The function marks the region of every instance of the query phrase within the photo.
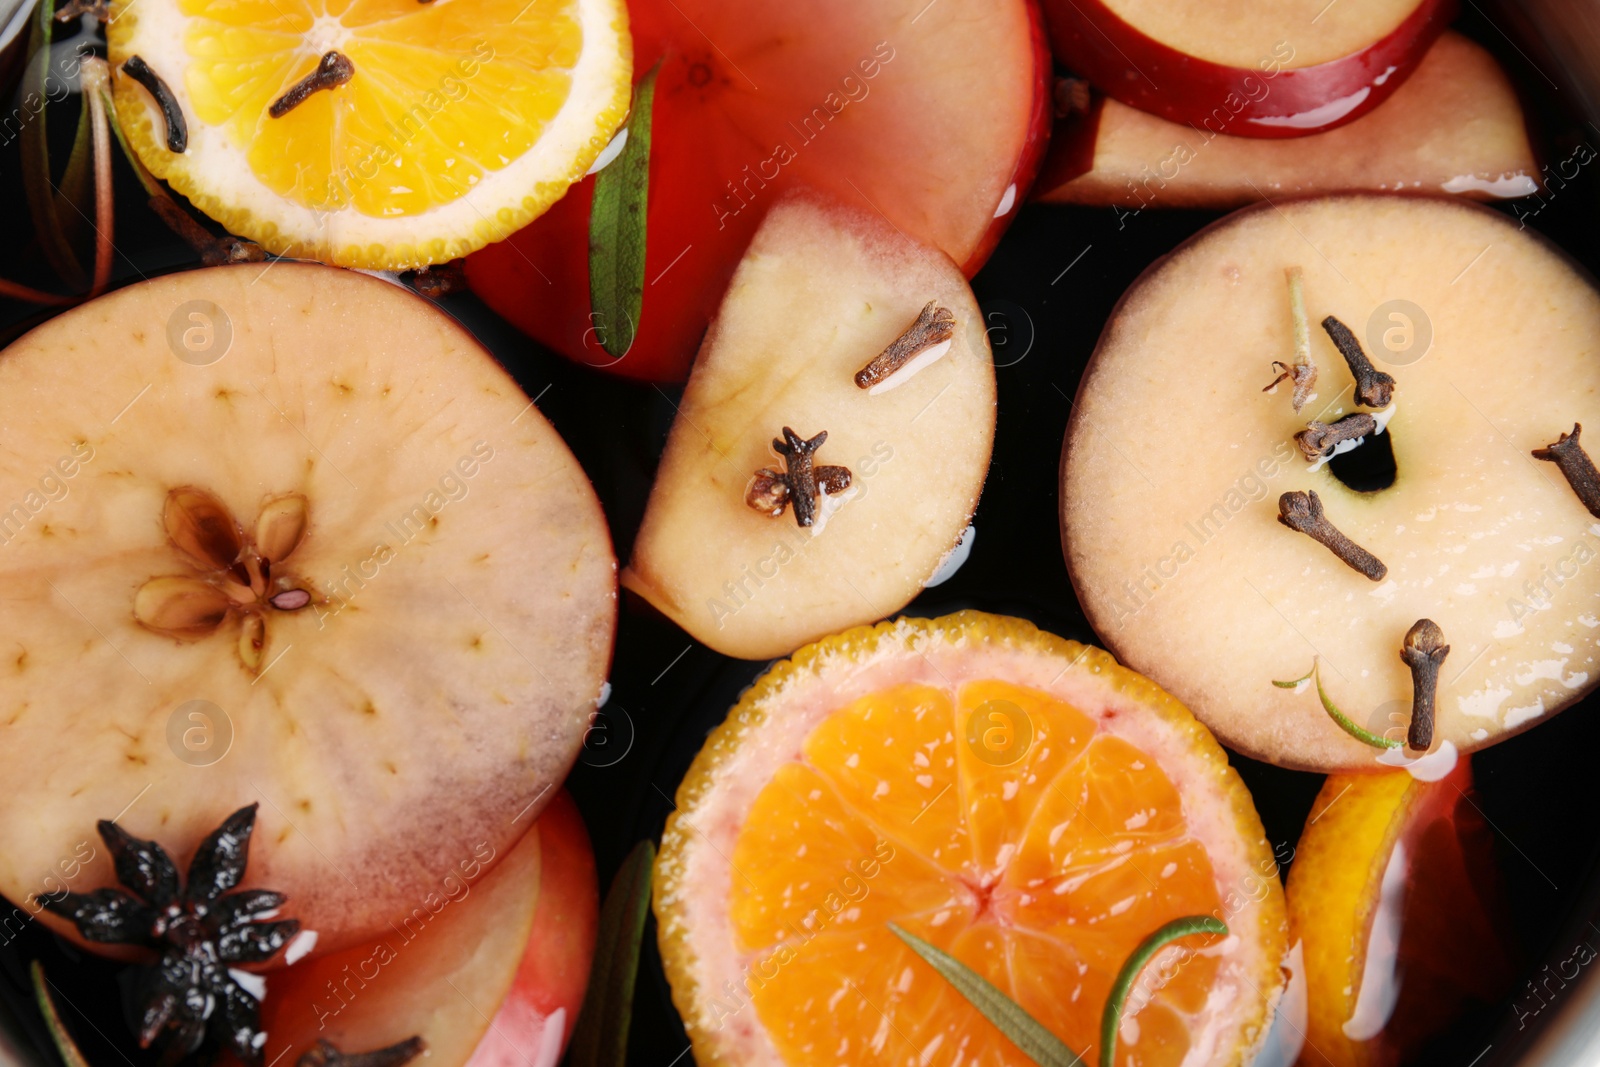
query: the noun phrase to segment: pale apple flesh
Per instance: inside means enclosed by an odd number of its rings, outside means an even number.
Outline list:
[[[1540,173],[1514,87],[1489,52],[1459,34],[1448,32],[1435,43],[1413,74],[1384,104],[1348,125],[1289,141],[1241,137],[1170,122],[1108,98],[1096,99],[1089,114],[1077,114],[1060,124],[1041,178],[1039,199],[1048,202],[1137,209],[1152,207],[1231,208],[1266,198],[1362,190],[1442,192],[1487,199],[1527,196],[1540,189]]]
[[[1173,121],[1203,127],[1212,132],[1263,138],[1300,137],[1352,121],[1379,105],[1403,83],[1450,20],[1454,0],[1365,0],[1349,5],[1318,0],[1230,0],[1222,4],[1190,0],[1175,5],[1157,0],[1045,0],[1054,54],[1071,71],[1126,104]]]
[[[558,794],[531,830],[493,867],[475,858],[448,875],[383,937],[266,975],[261,1020],[267,1038],[263,1057],[291,1065],[323,1040],[347,1054],[383,1048],[415,1036],[426,1045],[426,1056],[413,1062],[431,1067],[487,1067],[512,1061],[526,1067],[555,1067],[580,1007],[592,951],[598,908],[593,858],[580,814],[565,792]]]
[[[1228,217],[1146,272],[1114,311],[1079,390],[1062,463],[1062,539],[1075,588],[1096,630],[1124,660],[1177,695],[1230,747],[1283,766],[1321,771],[1375,769],[1379,750],[1348,736],[1323,709],[1314,688],[1273,686],[1304,677],[1316,661],[1329,698],[1351,721],[1373,733],[1402,738],[1412,710],[1413,678],[1399,655],[1403,635],[1420,618],[1436,621],[1451,649],[1439,675],[1434,745],[1474,751],[1536,724],[1579,699],[1600,679],[1600,528],[1554,466],[1530,455],[1579,423],[1600,425],[1600,295],[1559,253],[1493,211],[1446,198],[1355,195],[1264,205]],[[1367,494],[1348,489],[1327,466],[1312,472],[1291,439],[1312,417],[1328,422],[1352,410],[1352,374],[1316,323],[1336,315],[1396,384],[1388,434],[1398,471],[1392,486]],[[1274,373],[1269,361],[1294,358],[1285,270],[1302,268],[1319,394],[1297,417],[1287,388],[1262,393]],[[1312,539],[1277,522],[1281,493],[1317,491],[1329,522],[1388,566],[1382,582],[1369,581]]]
[[[624,582],[697,639],[728,655],[756,659],[780,655],[825,634],[891,614],[912,599],[958,540],[977,504],[993,441],[996,396],[993,367],[980,310],[959,268],[946,255],[908,239],[873,214],[804,196],[776,206],[749,247],[699,355],[674,423]],[[824,500],[824,520],[802,529],[789,508],[776,517],[749,507],[745,494],[757,470],[784,467],[770,445],[786,426],[805,438],[828,432],[814,462],[851,470],[850,488]],[[956,326],[944,354],[884,392],[858,388],[854,376],[913,323],[930,300],[953,312]]]
[[[164,846],[180,865],[231,810],[259,803],[245,884],[287,894],[285,913],[316,934],[318,952],[373,937],[484,845],[504,854],[573,763],[608,667],[615,610],[614,564],[602,512],[577,462],[517,385],[467,333],[426,301],[386,282],[334,268],[283,263],[188,272],[132,286],[53,319],[0,355],[0,628],[8,642],[0,685],[0,775],[10,798],[0,810],[0,893],[18,903],[57,887],[47,880],[82,842],[95,855],[66,887],[82,893],[115,881],[94,829],[101,818]],[[294,611],[269,607],[253,591],[213,627],[188,635],[151,629],[135,612],[152,578],[220,582],[174,544],[163,521],[174,490],[212,493],[248,538],[268,542],[257,523],[286,500],[303,501],[304,533],[269,576],[310,601]],[[255,663],[245,657],[245,623],[263,622]]]

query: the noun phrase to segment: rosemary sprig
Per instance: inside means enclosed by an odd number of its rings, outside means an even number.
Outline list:
[[[1314,680],[1319,698],[1326,712],[1338,726],[1355,739],[1372,747],[1390,749],[1401,747],[1401,741],[1374,734],[1353,722],[1329,698],[1320,680],[1319,661],[1314,657],[1312,670],[1298,679],[1287,681],[1273,680],[1272,684],[1280,688],[1296,689],[1309,678]]]
[[[1113,1067],[1117,1034],[1127,998],[1139,973],[1154,955],[1172,941],[1200,933],[1225,935],[1228,927],[1221,921],[1211,915],[1180,918],[1163,925],[1145,939],[1127,959],[1114,982],[1102,1015],[1099,1064],[1103,1067]]]
[[[890,922],[889,929],[904,941],[1007,1037],[1021,1052],[1040,1067],[1078,1067],[1083,1059],[999,989],[955,958]]]

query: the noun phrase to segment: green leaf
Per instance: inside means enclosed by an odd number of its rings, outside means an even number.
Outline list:
[[[1100,1067],[1113,1067],[1117,1034],[1126,1000],[1140,971],[1158,951],[1172,941],[1196,934],[1227,934],[1227,926],[1220,920],[1209,915],[1180,918],[1167,923],[1146,938],[1127,959],[1114,982],[1102,1015],[1100,1050]]]
[[[30,36],[26,87],[42,102],[39,112],[22,128],[21,159],[25,195],[42,252],[51,266],[70,288],[79,289],[87,286],[88,278],[59,222],[48,151],[47,120],[49,93],[48,79],[52,70],[51,53],[55,5],[53,0],[40,0],[36,9],[36,21]],[[87,100],[80,104],[87,113]]]
[[[635,87],[633,104],[625,130],[627,138],[621,153],[597,174],[593,192],[589,237],[590,296],[593,326],[604,349],[618,359],[626,355],[634,340],[641,314],[645,264],[652,101],[659,62]]]
[[[53,207],[56,221],[68,243],[74,243],[88,218],[94,211],[94,200],[92,191],[93,165],[92,138],[93,114],[85,95],[80,111],[78,125],[67,164],[53,198]]]
[[[147,169],[132,148],[125,135],[118,116],[113,95],[108,85],[102,93],[108,115],[110,127],[125,158],[138,177],[148,196],[152,198],[172,199],[167,192]]]
[[[648,839],[635,846],[621,866],[607,894],[601,912],[594,955],[583,1006],[574,1029],[567,1060],[570,1067],[621,1067],[625,1062],[642,938],[651,892],[656,849]]]
[[[890,922],[889,929],[904,941],[1007,1037],[1021,1052],[1040,1067],[1074,1067],[1082,1063],[1082,1058],[999,989],[955,958]]]
[[[89,1067],[88,1062],[81,1052],[62,1021],[49,991],[49,985],[39,961],[33,960],[30,966],[30,972],[37,1002],[49,1032],[67,1067]]]

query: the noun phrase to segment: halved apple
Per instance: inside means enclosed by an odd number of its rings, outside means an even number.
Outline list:
[[[806,196],[793,196],[773,208],[740,265],[695,366],[673,425],[624,582],[699,640],[728,655],[756,659],[780,655],[822,635],[889,615],[911,600],[957,543],[977,503],[993,442],[996,394],[993,367],[980,310],[959,268],[944,254],[901,235],[875,214]],[[771,490],[771,474],[794,470],[799,458],[790,433],[815,444],[818,434],[828,435],[804,462],[850,472],[819,495],[808,492],[816,513],[807,527],[799,489],[756,510],[747,500]],[[862,389],[855,377],[931,308],[946,310],[952,320],[945,340],[919,350],[896,374]]]
[[[1538,192],[1540,174],[1514,87],[1489,52],[1457,33],[1447,32],[1432,46],[1411,77],[1383,105],[1345,126],[1290,141],[1231,136],[1165,120],[1108,98],[1096,98],[1088,114],[1076,113],[1060,123],[1037,187],[1044,202],[1127,208],[1168,207],[1229,208],[1265,198],[1358,190],[1445,192],[1486,199],[1525,196]]]
[[[1062,461],[1062,538],[1074,586],[1096,632],[1128,663],[1171,690],[1230,747],[1282,766],[1313,770],[1376,769],[1380,751],[1340,729],[1311,684],[1274,686],[1303,678],[1316,662],[1327,698],[1355,726],[1397,745],[1414,713],[1414,679],[1399,651],[1418,619],[1434,620],[1450,649],[1438,674],[1432,747],[1476,750],[1544,721],[1600,683],[1600,525],[1555,466],[1532,455],[1578,424],[1600,427],[1600,293],[1559,252],[1497,212],[1457,199],[1368,194],[1312,199],[1244,209],[1198,235],[1135,282],[1111,316],[1077,394]],[[1313,418],[1327,424],[1356,409],[1351,371],[1318,322],[1335,317],[1394,386],[1385,430],[1326,466],[1306,462],[1294,438]],[[1287,389],[1261,391],[1296,350],[1285,270],[1301,267],[1318,395],[1297,415]],[[1326,521],[1388,568],[1372,581],[1316,540],[1278,521],[1284,494],[1316,492]]]
[[[1118,101],[1174,122],[1192,124],[1211,133],[1255,137],[1295,137],[1332,128],[1370,111],[1401,85],[1454,15],[1453,0],[1165,0],[1044,0],[1055,56],[1069,68]]]
[[[54,890],[60,867],[105,819],[168,848],[181,867],[208,831],[239,806],[259,802],[246,885],[280,891],[321,952],[373,937],[464,864],[507,853],[563,779],[580,747],[608,668],[615,613],[614,562],[600,506],[574,457],[513,380],[467,332],[421,297],[359,273],[291,262],[183,272],[126,288],[50,320],[0,354],[0,629],[6,640],[0,690],[0,894],[19,902]],[[83,892],[113,882],[111,859],[100,849],[69,887]]]
[[[598,923],[598,899],[594,860],[582,819],[569,795],[561,791],[527,833],[493,869],[459,871],[444,880],[379,939],[266,975],[261,1020],[268,1037],[263,1058],[292,1066],[320,1041],[328,1041],[347,1054],[382,1048],[415,1036],[426,1045],[426,1067],[555,1067],[581,1007]]]
[[[571,359],[630,378],[682,381],[736,264],[768,208],[789,188],[804,184],[827,192],[942,250],[974,274],[1010,222],[1035,176],[1049,132],[1051,66],[1036,0],[941,0],[915,11],[884,0],[812,0],[799,4],[751,4],[722,0],[640,0],[629,6],[639,75],[660,64],[654,96],[643,308],[632,347],[620,358],[602,347],[609,325],[591,312],[588,263],[593,180],[578,184],[538,222],[468,258],[467,273],[474,291],[518,328]]]

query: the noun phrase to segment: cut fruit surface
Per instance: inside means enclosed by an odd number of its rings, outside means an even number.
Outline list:
[[[1357,726],[1379,736],[1410,719],[1414,678],[1399,656],[1403,637],[1420,618],[1436,622],[1451,650],[1439,673],[1433,743],[1472,751],[1537,724],[1582,697],[1600,678],[1594,603],[1600,592],[1600,537],[1592,517],[1556,468],[1530,455],[1574,427],[1600,424],[1600,294],[1561,254],[1499,213],[1449,198],[1352,195],[1248,207],[1203,232],[1141,276],[1114,310],[1079,388],[1062,461],[1063,543],[1075,589],[1098,634],[1124,660],[1172,690],[1229,746],[1285,767],[1305,769],[1372,769],[1378,751],[1340,730],[1313,690],[1272,685],[1306,675],[1316,657],[1329,699]],[[1318,324],[1328,315],[1347,326],[1371,362],[1395,381],[1386,431],[1324,467],[1307,464],[1294,439],[1313,419],[1328,423],[1356,411],[1350,368]],[[1281,494],[1316,491],[1328,522],[1387,567],[1382,581],[1370,581],[1316,541],[1279,523]],[[1287,387],[1261,391],[1296,350],[1285,271],[1301,267],[1317,395],[1297,416]],[[1392,453],[1386,481],[1364,481],[1356,467]],[[1176,460],[1169,447],[1174,427],[1199,427]]]
[[[810,639],[896,611],[912,599],[956,545],[978,501],[994,435],[995,379],[981,312],[961,272],[945,255],[898,234],[875,215],[806,197],[792,197],[772,210],[733,280],[681,402],[622,584],[642,595],[696,638],[725,654],[754,659],[787,653]],[[814,524],[800,526],[796,508],[756,511],[746,501],[757,471],[782,471],[793,462],[775,454],[773,442],[787,426],[806,439],[827,433],[814,464],[847,468],[849,487],[818,497]],[[951,335],[902,368],[870,389],[858,387],[856,375],[915,322],[930,301],[952,313]]]
[[[1449,31],[1436,42],[1411,77],[1382,105],[1351,124],[1290,141],[1241,137],[1170,122],[1108,98],[1098,98],[1088,114],[1078,114],[1059,124],[1038,187],[1045,202],[1133,208],[1189,207],[1228,208],[1266,198],[1357,190],[1415,190],[1491,198],[1526,196],[1538,191],[1540,174],[1513,85],[1487,50]]]
[[[920,11],[886,0],[828,0],[756,5],[725,0],[637,0],[631,7],[638,76],[661,63],[654,92],[643,307],[634,344],[621,359],[602,347],[608,323],[592,316],[588,269],[592,181],[585,182],[536,224],[468,259],[470,284],[496,311],[554,350],[585,364],[634,378],[682,381],[736,264],[768,209],[786,190],[806,184],[889,220],[898,230],[941,249],[973,274],[1025,198],[1049,134],[1050,62],[1039,14],[1033,0],[946,0]]]
[[[555,1067],[581,1001],[598,914],[594,862],[580,814],[564,791],[554,799],[531,830],[490,870],[488,845],[448,875],[383,937],[267,975],[261,1022],[268,1036],[263,1058],[293,1064],[320,1041],[328,1041],[347,1054],[385,1047],[416,1035],[426,1044],[428,1067],[489,1067],[516,1062],[526,1067]]]
[[[1100,651],[1042,633],[1024,621],[965,612],[937,620],[902,620],[832,636],[767,671],[714,732],[679,789],[658,862],[655,905],[666,972],[700,1064],[788,1063],[919,1064],[936,1057],[966,1063],[1025,1064],[1022,1054],[888,928],[895,923],[978,971],[1092,1063],[1101,1014],[1113,978],[1134,948],[1161,925],[1182,915],[1215,914],[1229,925],[1229,936],[1166,949],[1151,963],[1124,1017],[1116,1052],[1119,1064],[1249,1063],[1281,991],[1285,920],[1275,865],[1248,793],[1213,740],[1175,700]]]
[[[608,667],[615,612],[614,564],[602,512],[576,460],[514,382],[465,331],[419,296],[350,271],[286,263],[180,273],[121,290],[51,320],[0,354],[0,482],[14,487],[16,505],[0,515],[0,628],[9,643],[0,691],[0,775],[12,798],[0,811],[0,892],[16,901],[49,888],[48,875],[104,817],[139,837],[162,839],[179,863],[230,810],[259,801],[247,883],[281,892],[321,952],[368,939],[415,905],[483,844],[503,855],[524,831],[575,759]],[[103,852],[72,885],[82,891],[113,881]]]
[[[119,117],[144,165],[229,229],[278,254],[370,269],[403,269],[445,262],[506,236],[544,211],[582,177],[628,112],[632,59],[625,6],[618,0],[498,0],[418,4],[413,0],[282,0],[264,5],[216,0],[116,0],[107,29]],[[187,147],[175,152],[157,99],[121,68],[136,55],[166,83],[186,123]],[[311,93],[282,114],[274,105],[336,51],[354,70],[343,84]]]
[[[1471,766],[1464,757],[1449,774],[1424,782],[1403,771],[1329,776],[1313,805],[1311,820],[1300,838],[1287,889],[1292,938],[1303,943],[1309,1007],[1302,1063],[1338,1067],[1390,1067],[1408,1061],[1471,1002],[1493,1006],[1508,989],[1515,970],[1503,933],[1506,918],[1491,833],[1471,799]]]
[[[1073,72],[1129,106],[1216,133],[1269,138],[1302,136],[1349,122],[1376,107],[1403,83],[1453,16],[1454,0],[1358,0],[1330,5],[1320,0],[1044,0],[1055,56]]]

